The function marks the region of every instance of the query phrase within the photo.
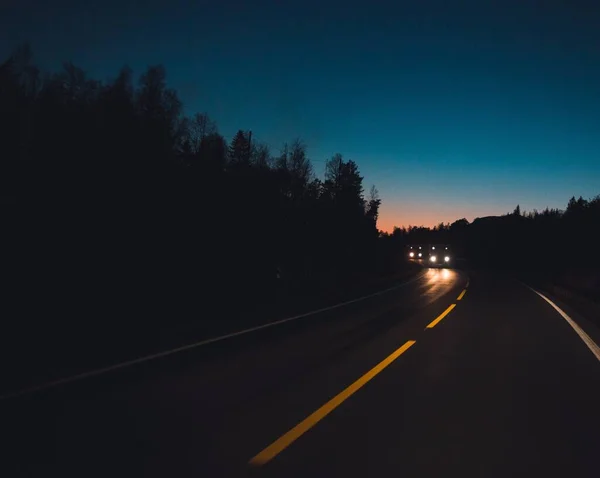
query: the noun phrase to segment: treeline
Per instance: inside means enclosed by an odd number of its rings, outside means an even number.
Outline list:
[[[342,286],[367,274],[376,273],[377,219],[381,202],[374,186],[366,196],[358,164],[337,154],[327,161],[325,178],[316,178],[304,142],[295,139],[276,152],[253,140],[251,132],[240,130],[228,143],[206,113],[186,117],[176,91],[167,86],[165,69],[160,66],[149,67],[135,85],[131,69],[123,68],[113,81],[103,82],[89,78],[81,69],[68,62],[59,73],[43,73],[31,63],[31,52],[24,46],[0,65],[0,172],[5,229],[8,240],[3,253],[14,280],[37,289],[68,292],[71,298],[99,306],[122,299],[163,302],[167,310],[183,300],[211,300],[224,306],[234,303],[260,303],[278,294]]]
[[[572,197],[564,210],[548,209],[541,211],[522,212],[519,205],[511,213],[501,216],[478,218],[471,223],[463,218],[451,224],[440,224],[432,228],[417,227],[395,228],[392,234],[384,235],[384,240],[398,246],[421,243],[447,243],[452,245],[456,255],[464,258],[470,267],[493,267],[530,276],[537,276],[553,281],[573,283],[575,287],[600,298],[600,257],[598,253],[600,242],[600,195],[590,199]]]

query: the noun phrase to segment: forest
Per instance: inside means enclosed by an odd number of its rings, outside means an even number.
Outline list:
[[[2,134],[1,187],[6,236],[6,267],[17,296],[35,291],[36,301],[22,299],[24,321],[32,321],[31,306],[60,311],[61,320],[80,320],[83,312],[88,323],[114,321],[148,324],[152,316],[163,326],[165,320],[197,320],[216,315],[214,310],[249,311],[293,296],[304,297],[333,294],[389,269],[391,263],[378,255],[377,217],[381,201],[374,185],[366,194],[358,164],[337,154],[327,160],[325,176],[316,177],[303,140],[293,138],[277,152],[254,140],[249,125],[227,141],[207,113],[186,114],[176,91],[168,87],[166,70],[161,66],[151,66],[136,79],[133,72],[125,66],[112,81],[103,82],[89,78],[83,70],[68,62],[55,72],[42,72],[33,64],[31,49],[25,45],[0,64],[0,123]]]

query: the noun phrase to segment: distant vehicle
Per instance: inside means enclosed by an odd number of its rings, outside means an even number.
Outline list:
[[[427,256],[427,262],[430,267],[453,267],[454,259],[450,249],[449,245],[445,244],[433,244],[428,247]]]
[[[422,260],[426,257],[427,253],[427,247],[425,246],[415,245],[411,245],[409,246],[408,247],[408,258],[409,260],[418,261]]]

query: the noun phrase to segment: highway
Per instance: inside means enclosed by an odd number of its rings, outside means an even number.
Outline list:
[[[415,278],[382,293],[290,321],[40,391],[0,400],[2,444],[1,476],[167,476],[212,477],[263,476],[267,477],[348,476],[581,477],[600,477],[600,358],[598,330],[578,317],[574,325],[542,297],[522,283],[498,273],[427,268]]]

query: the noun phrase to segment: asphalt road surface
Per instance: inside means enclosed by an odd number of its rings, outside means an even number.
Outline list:
[[[1,476],[181,476],[206,477],[233,476],[339,476],[584,477],[600,477],[600,355],[596,331],[578,321],[592,338],[580,334],[551,304],[524,285],[505,276],[430,268],[408,283],[369,298],[267,328],[34,393],[0,400]]]

